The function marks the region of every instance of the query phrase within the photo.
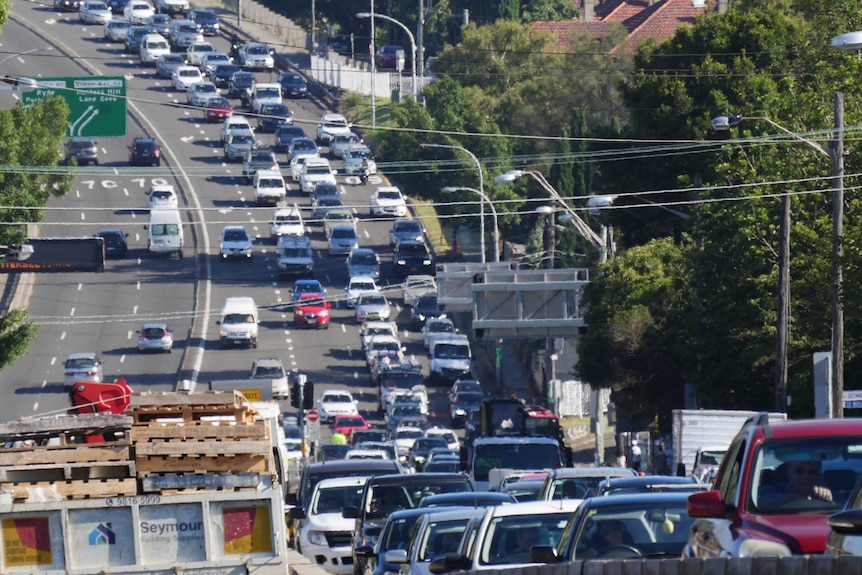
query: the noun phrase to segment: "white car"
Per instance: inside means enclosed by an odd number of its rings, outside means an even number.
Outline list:
[[[172,75],[171,79],[173,88],[178,91],[187,92],[189,87],[197,83],[203,82],[204,79],[199,69],[196,66],[184,65],[176,68]]]
[[[355,226],[351,224],[334,225],[330,230],[328,237],[328,251],[329,255],[349,254],[351,251],[359,246],[359,238]]]
[[[279,170],[257,170],[254,175],[253,180],[255,191],[255,200],[259,205],[270,204],[277,204],[285,199],[287,190],[284,179]],[[296,226],[291,215],[279,214],[277,209],[271,224],[271,237],[275,239],[284,235],[300,235],[304,233],[304,226],[298,209],[295,214],[299,217],[299,227],[303,231],[296,234]]]
[[[320,560],[326,565],[325,571],[334,575],[353,575],[353,568],[351,538],[342,535],[353,532],[355,520],[342,517],[342,509],[346,507],[357,508],[361,503],[361,498],[368,476],[338,477],[319,481],[314,487],[300,528],[298,546],[302,554],[314,565]]]
[[[271,238],[276,238],[284,236],[293,235],[300,236],[305,234],[305,228],[299,208],[295,206],[291,207],[285,207],[275,208],[270,227],[270,234]]]
[[[208,74],[214,72],[217,66],[222,65],[227,65],[232,64],[230,57],[226,52],[216,51],[203,54],[200,59],[199,67],[204,74]]]
[[[147,204],[149,209],[176,209],[178,206],[178,200],[176,192],[173,186],[169,184],[153,184],[147,193],[148,197],[148,202]]]
[[[352,225],[355,229],[357,220],[355,215],[348,208],[335,208],[327,211],[322,220],[324,228],[325,238],[329,238],[333,227],[337,225]]]
[[[111,19],[105,22],[104,29],[104,40],[112,42],[124,42],[128,32],[131,27],[130,23],[124,20]]]
[[[457,436],[453,430],[446,428],[434,427],[426,430],[425,433],[425,437],[442,437],[447,443],[448,448],[453,451],[459,451],[460,447],[460,442]]]
[[[253,129],[247,117],[235,114],[225,119],[221,128],[221,140],[223,143],[234,130],[239,130],[251,132],[253,135]]]
[[[378,336],[389,336],[398,338],[398,329],[396,323],[389,321],[369,321],[360,326],[360,339],[361,345],[364,349],[366,342],[372,338]]]
[[[337,135],[346,135],[352,133],[351,124],[347,121],[346,117],[340,114],[325,114],[321,119],[317,128],[317,140],[318,144],[324,144],[328,145],[331,139]]]
[[[155,66],[161,57],[171,53],[169,44],[167,40],[159,34],[147,34],[141,41],[139,52],[140,62],[142,66],[146,66],[151,65]]]
[[[252,240],[244,226],[226,226],[223,230],[219,243],[220,255],[220,260],[224,261],[230,258],[237,258],[249,260],[253,258]]]
[[[334,420],[336,415],[358,415],[357,401],[355,400],[350,392],[342,390],[325,390],[318,401],[318,408],[321,422],[325,423],[329,423]]]
[[[123,11],[125,19],[134,25],[141,25],[145,24],[149,18],[155,14],[155,11],[153,7],[150,3],[143,0],[130,0],[126,5]]]
[[[451,320],[444,316],[436,318],[428,318],[425,324],[422,328],[423,342],[426,349],[430,349],[431,345],[437,340],[450,337],[457,334],[457,330]]]
[[[406,461],[407,456],[415,441],[420,438],[424,437],[424,431],[420,428],[408,426],[398,426],[392,434],[392,439],[396,446],[396,450],[400,461]]]
[[[380,291],[372,292],[360,293],[355,304],[355,317],[357,323],[362,323],[366,321],[373,320],[388,321],[391,315],[391,308],[389,303],[384,294]]]
[[[269,48],[265,43],[257,42],[247,42],[240,48],[239,55],[240,64],[246,68],[255,69],[273,69],[275,64],[273,55],[274,51]]]
[[[196,42],[190,45],[187,50],[187,58],[190,65],[198,66],[200,69],[201,60],[204,55],[211,53],[216,52],[215,47],[209,42],[204,41],[200,42]]]
[[[406,200],[399,188],[392,186],[378,186],[375,190],[370,199],[371,206],[370,209],[371,216],[386,216],[405,217],[407,214],[407,209]]]
[[[376,162],[370,149],[364,144],[351,144],[344,152],[343,156],[345,171],[347,175],[356,175],[361,173],[363,168],[363,163],[367,166],[369,175],[376,174],[378,170]]]
[[[323,158],[309,158],[304,163],[299,179],[301,191],[307,194],[311,194],[319,183],[329,183],[336,187],[337,183],[333,171],[328,160]]]
[[[375,291],[379,291],[379,287],[376,283],[375,279],[369,276],[351,276],[345,289],[346,302],[347,308],[353,308],[360,294],[364,292]]]
[[[101,359],[94,353],[88,352],[70,354],[64,364],[64,382],[66,387],[70,387],[79,381],[85,381],[98,383],[103,381],[103,365]]]
[[[81,3],[79,10],[79,19],[85,24],[103,24],[112,19],[112,12],[105,2],[94,0],[89,0]]]
[[[389,335],[380,335],[370,337],[365,340],[365,344],[364,351],[367,365],[370,366],[374,361],[379,361],[384,357],[388,357],[391,362],[399,363],[404,357],[404,349],[398,337]]]
[[[187,100],[189,104],[199,107],[205,107],[212,99],[220,97],[218,90],[214,83],[205,80],[200,82],[195,83],[188,87],[187,92]]]

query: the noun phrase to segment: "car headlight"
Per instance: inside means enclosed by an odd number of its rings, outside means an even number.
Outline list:
[[[397,265],[406,265],[406,260],[400,259],[396,261]]]
[[[455,410],[455,414],[459,416],[462,416],[466,415],[466,410],[461,408],[459,408]]]
[[[429,259],[425,259],[424,261],[423,259],[423,265],[427,265],[426,266],[431,264],[431,261]]]
[[[426,458],[423,456],[415,456],[414,458],[416,463],[421,464],[422,464],[425,462]]]
[[[221,337],[226,337],[227,335],[227,334],[226,330],[222,329],[221,328],[220,333],[219,331]]]
[[[418,317],[420,321],[425,321],[426,319],[425,315],[423,314],[419,314]]]
[[[320,546],[326,546],[327,544],[325,532],[319,531],[310,530],[308,533],[308,539],[310,544]]]

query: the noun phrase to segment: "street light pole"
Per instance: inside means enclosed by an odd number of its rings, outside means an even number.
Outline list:
[[[492,214],[493,228],[493,239],[495,248],[494,255],[494,262],[500,262],[499,243],[499,236],[498,215],[495,207],[487,195],[479,190],[474,188],[457,186],[448,186],[442,188],[441,192],[450,193],[460,191],[469,191],[478,194],[481,200],[487,202],[490,208]],[[483,249],[483,255],[482,262],[485,262]]]
[[[844,320],[842,287],[843,281],[843,267],[841,259],[843,255],[844,151],[844,105],[843,94],[837,92],[834,98],[834,132],[828,148],[814,141],[809,140],[766,117],[734,115],[717,117],[711,122],[714,130],[727,130],[745,120],[760,120],[818,151],[832,161],[833,211],[831,306],[832,318],[830,382],[830,418],[843,418],[844,360]],[[782,411],[786,411],[787,357],[779,355],[776,360],[785,364],[776,366],[776,372],[783,377],[783,381],[776,379],[776,402],[779,392],[783,390],[785,405]],[[788,324],[782,316],[785,311],[789,314],[789,303],[779,302],[778,315],[778,329],[789,329]],[[779,346],[783,338],[785,346],[788,339],[787,333],[778,334]],[[789,275],[785,275],[781,269],[780,282],[789,281]],[[780,286],[778,291],[789,294],[789,287]],[[789,257],[786,262],[789,268]]]
[[[417,53],[415,37],[408,27],[399,21],[389,16],[375,13],[374,14],[373,7],[371,13],[365,12],[356,13],[357,18],[372,18],[372,36],[373,34],[373,18],[380,18],[397,25],[404,30],[410,39],[412,52],[413,56],[412,61],[412,95],[415,101],[417,97],[417,87],[416,64]],[[372,54],[372,58],[374,58],[375,54]]]
[[[479,177],[479,194],[488,201],[489,205],[493,206],[491,202],[484,193],[484,175],[482,166],[478,158],[469,150],[461,146],[453,145],[424,143],[419,146],[425,148],[439,148],[460,150],[469,156],[476,165]],[[482,257],[482,263],[486,262],[485,247],[485,239],[484,204],[480,203],[480,237]],[[497,235],[495,241],[494,262],[500,262],[499,241],[499,235]],[[495,219],[497,214],[494,214]]]

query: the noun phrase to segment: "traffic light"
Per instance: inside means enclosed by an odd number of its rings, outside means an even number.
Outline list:
[[[314,385],[312,381],[307,380],[304,382],[303,395],[303,406],[302,406],[304,410],[309,410],[314,408]]]
[[[300,386],[298,381],[294,381],[292,384],[291,394],[290,401],[292,407],[299,409],[300,405]]]

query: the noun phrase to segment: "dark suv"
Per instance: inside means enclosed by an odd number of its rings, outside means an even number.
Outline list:
[[[435,267],[432,256],[424,242],[406,241],[402,241],[395,246],[393,257],[393,266],[394,274],[399,277],[418,274],[431,275],[435,275]]]
[[[161,151],[159,146],[153,138],[147,138],[142,137],[135,138],[129,148],[129,163],[132,165],[146,165],[159,166],[161,162]]]
[[[343,517],[356,519],[353,537],[354,574],[359,575],[364,574],[365,564],[371,554],[386,518],[393,512],[402,509],[416,508],[423,497],[434,494],[475,491],[473,483],[466,475],[458,473],[418,473],[414,474],[382,475],[369,479],[364,488],[359,507],[345,507],[342,511]]]
[[[98,232],[97,236],[103,238],[105,256],[121,258],[127,255],[128,248],[126,239],[128,235],[121,230],[113,229],[103,229]]]
[[[862,419],[770,421],[769,414],[762,413],[746,422],[732,443],[720,466],[713,484],[715,490],[691,494],[688,499],[688,514],[695,519],[684,555],[701,558],[797,555],[823,553],[830,530],[827,520],[830,515],[843,508],[862,473]]]
[[[65,150],[64,157],[67,164],[74,157],[77,161],[78,165],[85,165],[88,163],[99,164],[97,141],[91,138],[81,137],[73,137],[65,142]]]

